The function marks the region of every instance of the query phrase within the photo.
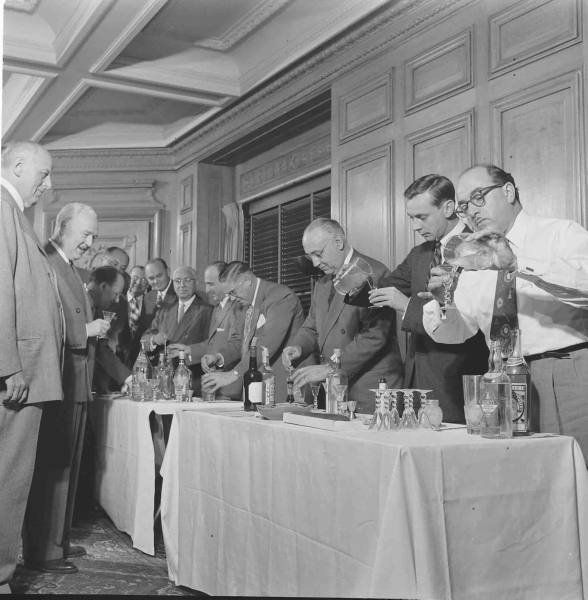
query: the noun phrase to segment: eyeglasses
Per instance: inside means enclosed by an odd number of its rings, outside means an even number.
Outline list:
[[[313,251],[307,254],[305,254],[305,256],[308,260],[312,262],[312,259],[315,258],[318,260],[321,260],[328,245],[331,240],[329,239],[322,248],[323,249]]]
[[[483,188],[478,188],[472,191],[468,201],[462,201],[458,202],[455,211],[456,215],[464,215],[467,211],[470,203],[477,207],[483,207],[486,203],[485,196],[492,190],[503,187],[505,184],[497,184]]]
[[[187,285],[190,283],[196,281],[192,278],[174,278],[173,281],[175,285]]]

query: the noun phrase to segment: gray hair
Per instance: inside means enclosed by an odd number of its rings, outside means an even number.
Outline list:
[[[96,213],[92,207],[83,203],[73,202],[74,203],[69,203],[62,207],[62,208],[57,215],[54,228],[52,239],[58,243],[61,241],[63,234],[68,223],[77,216],[83,213],[87,213],[92,215],[97,218]]]
[[[319,217],[313,220],[306,228],[304,232],[305,234],[317,230],[317,229],[329,234],[333,237],[340,236],[345,237],[345,232],[340,224],[336,220],[328,218]]]

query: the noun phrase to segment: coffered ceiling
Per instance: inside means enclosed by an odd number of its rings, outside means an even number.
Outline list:
[[[4,0],[2,140],[31,139],[56,149],[165,147],[211,118],[219,111],[383,5],[389,4],[390,0]]]

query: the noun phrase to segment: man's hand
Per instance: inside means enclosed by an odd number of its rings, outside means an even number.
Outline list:
[[[229,385],[237,380],[239,377],[232,372],[208,372],[202,376],[201,383],[203,391],[209,392],[213,392],[222,387]]]
[[[25,379],[22,371],[19,371],[10,376],[5,379],[6,387],[6,397],[3,402],[7,405],[20,405],[25,404],[28,398],[29,384]]]
[[[488,269],[497,270],[517,270],[517,260],[504,234],[497,230],[482,230],[470,234],[456,250],[456,257],[449,260],[450,264],[462,266],[466,270],[484,270]]]
[[[378,288],[372,289],[369,294],[369,299],[371,304],[378,307],[383,307],[388,306],[400,312],[404,313],[409,302],[409,298],[402,293],[397,288],[392,286],[393,287]]]
[[[126,395],[130,395],[130,389],[132,381],[132,374],[131,373],[125,380],[121,388],[121,394]]]
[[[190,347],[187,345],[178,343],[174,343],[167,346],[168,356],[170,358],[174,358],[179,356],[179,352],[183,350],[186,357],[190,352]]]
[[[430,277],[427,285],[428,291],[426,292],[420,292],[416,295],[421,298],[427,300],[435,299],[441,304],[443,304],[445,300],[445,292],[443,283],[451,278],[451,274],[442,268],[440,267],[433,267],[430,273]]]
[[[284,367],[288,370],[292,365],[292,361],[299,359],[302,353],[302,350],[300,346],[287,346],[282,353],[282,363]]]
[[[93,337],[104,337],[108,331],[110,327],[110,323],[103,319],[95,319],[95,320],[86,324],[86,330],[88,338]]]
[[[324,381],[330,373],[331,368],[329,364],[322,364],[320,365],[311,365],[299,368],[294,372],[293,379],[294,388],[301,388],[306,384]]]
[[[167,338],[166,334],[162,332],[157,332],[159,333],[153,334],[151,337],[150,344],[153,348],[153,346],[157,346],[164,345],[167,340]]]
[[[223,358],[221,353],[217,353],[215,354],[205,354],[201,359],[201,366],[204,373],[209,373],[214,371],[218,366],[223,364]]]

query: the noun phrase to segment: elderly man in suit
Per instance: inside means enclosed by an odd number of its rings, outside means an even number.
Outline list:
[[[222,348],[229,348],[229,354],[233,358],[227,362],[223,363],[223,370],[230,370],[240,359],[245,313],[241,304],[229,297],[226,293],[224,284],[219,281],[219,275],[227,265],[224,261],[217,261],[207,266],[204,274],[205,288],[210,304],[214,306],[207,338],[203,341],[188,345],[176,343],[168,346],[169,356],[176,357],[181,349],[185,351],[187,365],[200,365],[202,357],[206,354],[217,354]]]
[[[165,261],[161,258],[155,258],[146,262],[145,269],[145,275],[148,283],[151,289],[145,295],[144,299],[146,315],[152,319],[155,315],[156,311],[161,307],[168,308],[176,302],[177,295],[169,275],[169,268]]]
[[[377,287],[390,272],[382,263],[361,254],[351,247],[340,224],[332,219],[319,218],[311,222],[304,231],[302,243],[307,255],[325,274],[316,284],[313,292],[309,314],[304,323],[283,353],[283,362],[287,366],[314,353],[330,359],[336,347],[341,349],[341,367],[349,376],[349,399],[357,401],[357,412],[373,412],[375,401],[368,389],[376,388],[380,377],[385,377],[390,387],[401,387],[403,368],[395,328],[395,313],[391,308],[371,309],[344,304],[344,296],[334,292],[333,277],[358,256],[369,262],[372,273],[372,284]],[[307,383],[325,380],[330,370],[329,363],[298,368],[294,376],[294,386],[301,387]]]
[[[173,272],[173,284],[177,298],[176,302],[170,305],[164,303],[157,312],[151,324],[151,328],[141,337],[151,352],[157,353],[165,343],[177,343],[188,345],[205,340],[208,336],[212,307],[196,293],[197,272],[191,267],[187,266],[180,266]],[[197,388],[200,369],[198,368],[192,371],[196,378],[193,382]]]
[[[249,362],[248,350],[253,336],[257,337],[258,364],[261,364],[261,347],[268,347],[270,365],[274,370],[276,381],[276,397],[285,399],[287,373],[280,362],[281,352],[290,342],[294,334],[303,322],[303,310],[297,295],[288,287],[258,278],[245,263],[235,261],[228,264],[220,276],[220,280],[225,286],[227,294],[246,307],[242,344],[240,350],[226,345],[216,354],[207,354],[202,359],[202,369],[207,372],[202,378],[203,389],[211,392],[220,388],[223,394],[236,399],[240,398],[243,374],[248,370]],[[234,370],[227,372],[209,372],[213,366],[222,366],[238,358],[239,362]]]
[[[425,331],[422,323],[424,303],[428,302],[416,294],[426,291],[431,267],[443,261],[443,248],[451,237],[469,230],[455,215],[455,189],[450,180],[441,175],[429,174],[414,181],[404,192],[407,213],[411,220],[413,230],[419,233],[425,240],[422,244],[415,246],[401,264],[372,291],[369,297],[373,305],[393,307],[402,315],[402,329],[409,333],[404,387],[432,390],[431,397],[439,399],[445,422],[464,423],[462,374],[483,374],[487,369],[488,352],[483,336],[480,332],[462,344],[443,344],[433,341]]]
[[[9,593],[8,583],[16,567],[22,525],[34,467],[37,442],[43,407],[62,401],[61,360],[64,328],[62,311],[54,275],[41,244],[23,211],[36,203],[43,192],[51,187],[52,156],[42,147],[30,142],[9,143],[2,151],[1,162],[2,169],[0,207],[0,320],[2,330],[0,341],[0,511],[0,593]]]
[[[66,329],[63,374],[64,401],[43,412],[35,469],[23,533],[23,553],[26,565],[35,569],[63,574],[76,572],[77,568],[65,558],[86,554],[83,547],[70,547],[69,538],[86,421],[87,402],[91,399],[91,385],[95,342],[97,337],[106,334],[110,324],[102,319],[94,319],[89,298],[73,261],[80,259],[92,245],[97,233],[97,215],[91,207],[80,203],[71,203],[64,206],[57,215],[54,232],[45,248],[49,261],[57,275],[57,283],[64,310]]]

